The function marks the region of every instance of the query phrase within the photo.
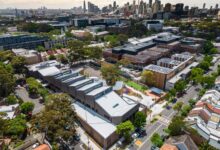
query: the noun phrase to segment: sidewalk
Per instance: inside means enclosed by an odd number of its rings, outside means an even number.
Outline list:
[[[77,131],[80,135],[81,142],[88,146],[88,148],[89,146],[91,150],[102,150],[102,148],[90,137],[89,136],[81,127],[77,127]]]

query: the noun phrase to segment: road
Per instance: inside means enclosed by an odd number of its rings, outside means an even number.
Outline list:
[[[152,124],[150,124],[145,127],[147,134],[147,136],[141,139],[137,139],[143,142],[142,143],[139,147],[135,147],[129,148],[132,150],[150,150],[152,145],[151,141],[150,140],[151,136],[155,133],[159,133],[161,135],[165,134],[163,131],[163,129],[167,128],[170,122],[177,112],[172,109],[168,110],[169,109],[164,109],[161,114],[161,116],[159,119],[159,120]],[[192,99],[196,99],[198,96],[199,91],[195,89],[201,89],[201,86],[199,85],[196,86],[192,86],[187,90],[185,95],[179,98],[178,97],[178,101],[180,101],[184,103],[184,104],[188,104],[189,100]],[[210,75],[217,70],[218,66],[219,63],[220,65],[220,58],[214,65],[210,67],[210,71],[206,74]]]
[[[150,150],[152,145],[151,141],[150,140],[151,136],[155,133],[160,133],[158,134],[162,135],[166,134],[162,131],[166,128],[167,128],[171,120],[175,115],[177,112],[172,109],[168,110],[169,109],[164,109],[161,114],[161,117],[155,123],[146,125],[145,130],[146,128],[147,136],[141,139],[137,139],[143,143],[138,147],[135,146],[128,149],[133,150]],[[185,104],[187,104],[190,99],[194,98],[198,95],[198,91],[196,91],[197,88],[201,88],[198,86],[191,86],[186,92],[186,94],[182,96],[184,97],[178,98],[178,101],[180,101],[184,103]]]
[[[44,105],[39,102],[39,99],[34,99],[29,97],[29,95],[27,91],[24,87],[19,87],[21,88],[17,88],[15,91],[16,95],[21,98],[24,102],[33,102],[35,105],[33,112],[33,116],[34,115],[38,113],[44,108]]]

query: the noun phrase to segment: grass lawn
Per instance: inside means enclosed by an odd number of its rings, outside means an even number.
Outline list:
[[[131,87],[132,87],[137,90],[143,92],[143,91],[147,90],[147,87],[141,85],[135,82],[131,81],[127,81],[126,84]]]

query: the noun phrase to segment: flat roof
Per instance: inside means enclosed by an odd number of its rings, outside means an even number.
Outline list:
[[[174,84],[181,79],[182,79],[182,74],[187,74],[191,71],[192,67],[194,67],[198,66],[199,63],[198,62],[194,62],[188,66],[176,75],[167,82]]]
[[[78,89],[78,91],[84,91],[93,87],[103,82],[99,81],[95,81],[95,82],[82,87],[83,88]]]
[[[103,96],[97,99],[96,98],[96,103],[100,106],[111,116],[122,116],[134,108],[138,104],[135,101],[129,100],[130,101],[122,99],[120,96],[113,91],[111,91]]]
[[[111,86],[104,86],[102,87],[101,87],[92,91],[87,94],[88,95],[92,96],[97,95],[97,94],[106,90]]]
[[[34,71],[34,72],[44,68],[46,68],[59,65],[61,64],[55,60],[49,60],[51,61],[47,61],[32,65],[29,65],[28,68],[30,71]]]
[[[91,109],[85,106],[78,102],[74,102],[72,105],[72,106],[75,110],[78,116],[83,120],[91,127],[97,132],[104,138],[106,139],[116,131],[116,126],[106,119]]]
[[[58,73],[60,73],[60,71],[57,67],[53,66],[52,67],[48,67],[43,69],[38,70],[38,71],[41,75],[45,77],[45,76],[49,76],[54,75]]]
[[[79,76],[75,76],[67,79],[61,82],[66,83],[67,83],[72,81],[76,79],[78,79],[84,76],[80,75],[77,75]]]
[[[174,65],[178,65],[182,62],[169,58],[163,58],[157,61],[160,62],[161,62]]]
[[[74,87],[80,85],[89,81],[93,79],[87,78],[82,80],[81,80],[74,83],[69,86]]]
[[[165,74],[169,74],[172,70],[172,69],[164,67],[163,67],[156,65],[152,64],[147,66],[143,69],[147,70],[151,70],[152,71],[161,73]]]

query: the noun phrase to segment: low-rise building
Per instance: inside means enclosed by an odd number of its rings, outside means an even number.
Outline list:
[[[203,97],[197,102],[195,106],[191,111],[188,116],[188,120],[192,122],[193,121],[192,127],[197,130],[200,135],[205,139],[208,140],[209,144],[218,149],[220,146],[220,125],[219,127],[220,121],[220,104],[220,94],[218,91],[212,90],[211,91],[207,91]]]
[[[186,79],[187,76],[190,72],[192,68],[198,65],[198,63],[196,62],[192,63],[194,59],[194,56],[188,53],[183,53],[179,54],[175,54],[170,57],[172,58],[163,58],[157,61],[157,65],[152,64],[145,67],[144,70],[148,70],[154,73],[154,77],[155,83],[154,81],[154,86],[163,89],[168,89],[166,90],[173,88],[175,83],[180,80],[182,79]]]
[[[19,105],[20,104],[14,104],[16,105],[12,105],[6,106],[7,105],[0,106],[0,112],[2,113],[6,113],[6,116],[3,117],[3,119],[11,119],[15,117],[15,114],[17,109]]]
[[[220,93],[220,76],[216,78],[215,85],[216,91],[217,89]]]
[[[81,123],[84,128],[102,147],[106,149],[112,145],[118,138],[118,136],[115,132],[116,128],[116,125],[128,119],[132,118],[134,114],[139,110],[139,104],[131,100],[124,99],[117,94],[117,93],[113,91],[112,87],[106,85],[104,81],[92,77],[88,78],[80,73],[80,70],[73,70],[69,69],[65,70],[61,70],[54,66],[49,67],[45,67],[37,70],[39,77],[50,85],[72,96],[77,101],[74,101],[72,106],[74,107]]]
[[[21,48],[19,49],[12,49],[12,51],[15,55],[24,57],[27,64],[29,65],[38,63],[42,61],[40,54],[36,51],[34,50],[29,50]]]
[[[63,48],[62,49],[50,50],[43,52],[40,53],[42,61],[48,61],[50,56],[52,55],[55,56],[64,55],[62,56],[66,57],[69,50],[70,49]]]
[[[178,136],[170,137],[167,141],[166,139],[166,144],[172,145],[176,147],[177,147],[178,150],[199,150],[197,146],[194,142],[190,137],[191,136],[185,135],[180,135],[182,136]]]

